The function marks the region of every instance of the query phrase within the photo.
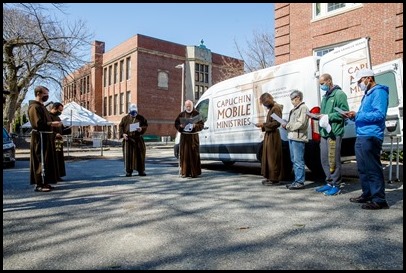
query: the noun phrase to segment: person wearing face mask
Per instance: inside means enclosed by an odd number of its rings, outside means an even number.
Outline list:
[[[71,127],[66,127],[62,124],[61,126],[57,127],[53,127],[53,139],[56,159],[56,163],[58,172],[58,176],[57,181],[63,181],[62,177],[66,176],[66,172],[64,156],[63,145],[64,141],[63,140],[63,135],[67,135],[71,134]],[[62,113],[64,107],[62,103],[57,102],[53,104],[50,113],[49,111],[52,121],[61,121],[60,117],[59,117]]]
[[[320,114],[321,112],[320,121],[323,119],[323,123],[319,124],[320,140],[320,155],[321,163],[326,179],[326,184],[323,186],[315,188],[316,192],[321,192],[328,196],[333,196],[338,194],[341,192],[340,185],[342,181],[341,168],[341,148],[342,138],[344,134],[345,118],[333,108],[337,107],[346,112],[349,110],[347,96],[338,85],[334,85],[331,75],[326,73],[321,75],[319,79],[320,88],[324,94],[322,97]]]
[[[260,96],[260,103],[268,109],[266,121],[264,122],[254,124],[255,126],[260,128],[265,133],[263,142],[261,162],[261,174],[265,179],[261,181],[264,186],[278,185],[283,177],[283,167],[282,142],[278,128],[281,124],[271,116],[275,114],[281,118],[282,116],[282,106],[275,102],[272,95],[268,93],[265,93]]]
[[[138,176],[146,176],[145,169],[146,147],[143,137],[147,129],[148,125],[147,119],[143,116],[138,113],[138,109],[136,104],[131,104],[129,109],[129,113],[123,116],[119,124],[119,132],[120,138],[123,138],[123,152],[124,162],[126,173],[126,177],[131,177],[133,170],[138,171]]]
[[[180,113],[175,120],[175,124],[174,125],[177,131],[181,133],[180,137],[179,148],[179,173],[183,179],[187,177],[195,178],[201,175],[201,166],[199,146],[199,139],[198,132],[202,130],[204,126],[204,123],[201,117],[199,112],[194,108],[194,103],[190,100],[186,100],[184,104],[185,110]]]
[[[389,87],[376,83],[374,73],[371,69],[363,69],[356,72],[355,81],[360,89],[364,94],[358,112],[352,111],[347,112],[345,116],[355,121],[356,131],[355,151],[358,171],[361,185],[362,193],[359,197],[350,198],[350,202],[359,203],[363,203],[362,209],[373,210],[384,209],[388,209],[389,206],[386,200],[384,175],[382,165],[380,159],[384,137],[385,123],[389,100]]]
[[[282,127],[286,129],[288,133],[289,146],[290,152],[290,156],[294,171],[294,180],[291,185],[286,185],[289,190],[302,189],[304,188],[305,176],[305,163],[304,159],[305,145],[308,141],[308,127],[309,119],[307,113],[310,111],[303,101],[303,94],[300,90],[295,90],[291,92],[290,96],[292,104],[294,107],[290,112],[288,121],[286,124],[282,124]]]
[[[49,98],[49,89],[43,86],[37,86],[34,90],[35,100],[29,100],[28,115],[32,128],[30,147],[30,184],[36,184],[35,191],[40,192],[49,192],[53,187],[49,184],[54,184],[57,182],[58,176],[54,146],[53,135],[52,129],[55,127],[60,127],[63,123],[59,121],[53,121],[47,109],[44,104]]]

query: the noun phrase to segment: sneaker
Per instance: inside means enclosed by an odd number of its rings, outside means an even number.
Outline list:
[[[297,183],[295,182],[290,185],[286,185],[287,187],[287,189],[291,190],[304,189],[304,184],[300,183]]]
[[[317,192],[324,192],[329,190],[333,187],[329,184],[326,184],[326,185],[319,187],[314,190]]]
[[[329,196],[338,195],[341,191],[339,187],[333,186],[332,185],[331,189],[328,190],[323,192],[325,196],[326,195]]]

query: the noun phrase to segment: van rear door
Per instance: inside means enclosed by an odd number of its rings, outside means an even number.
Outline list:
[[[385,136],[383,146],[383,150],[387,151],[390,150],[391,142],[392,140],[394,144],[398,143],[394,137],[398,138],[399,144],[399,149],[403,151],[403,64],[402,59],[396,59],[379,65],[373,66],[374,74],[375,72],[375,79],[377,83],[385,85],[389,87],[389,105],[386,120]]]

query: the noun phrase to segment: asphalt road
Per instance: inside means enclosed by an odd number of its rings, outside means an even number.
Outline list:
[[[341,195],[335,196],[325,196],[313,190],[318,185],[308,173],[305,190],[289,191],[284,185],[272,186],[262,186],[259,165],[238,163],[227,168],[218,162],[203,162],[203,175],[195,179],[179,178],[177,162],[170,148],[149,146],[147,152],[146,177],[125,177],[119,148],[106,149],[101,157],[100,150],[72,151],[66,163],[67,175],[66,180],[57,184],[55,191],[48,193],[35,192],[29,182],[29,162],[21,152],[15,168],[3,170],[3,270],[214,270],[236,269],[259,270],[335,270],[403,270],[403,164],[399,182],[388,184],[386,189],[390,210],[368,211],[362,210],[359,204],[350,203],[348,199],[361,193],[354,162],[343,165],[344,181]],[[388,167],[384,171],[388,178]]]

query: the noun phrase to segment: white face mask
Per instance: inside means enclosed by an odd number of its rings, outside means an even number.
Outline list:
[[[367,84],[366,86],[364,82],[362,82],[358,85],[360,89],[362,92],[368,91],[367,90]]]

